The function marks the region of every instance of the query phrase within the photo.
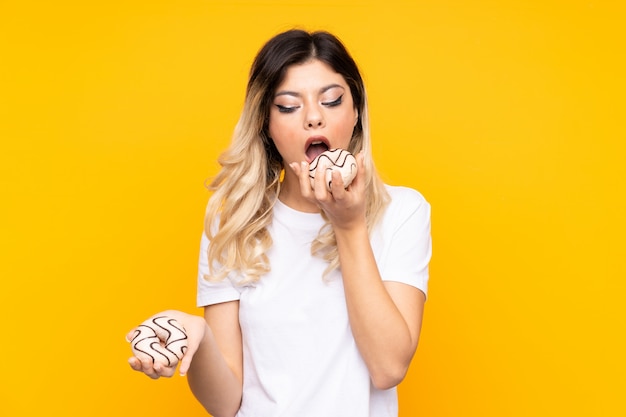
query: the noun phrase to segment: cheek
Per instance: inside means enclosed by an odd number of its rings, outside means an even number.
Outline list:
[[[346,116],[338,123],[336,125],[335,131],[338,138],[349,141],[352,137],[353,132],[355,127],[355,116]]]
[[[289,142],[289,138],[292,137],[291,128],[288,123],[282,123],[270,120],[270,123],[268,127],[268,132],[271,139],[280,153],[283,154],[285,147]]]
[[[271,138],[275,139],[279,139],[282,134],[284,134],[285,128],[281,123],[277,121],[270,118],[270,121],[268,127],[268,131],[270,135]]]

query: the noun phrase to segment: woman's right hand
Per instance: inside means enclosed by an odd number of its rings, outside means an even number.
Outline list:
[[[174,310],[167,310],[154,315],[150,319],[161,316],[172,318],[179,322],[183,327],[187,335],[187,349],[180,361],[180,366],[179,371],[181,376],[185,375],[189,369],[193,357],[205,336],[208,327],[204,317],[192,315],[186,313]],[[131,356],[128,361],[132,369],[139,372],[142,372],[152,379],[157,379],[161,377],[170,377],[174,375],[178,364],[176,363],[170,366],[155,361],[151,358],[146,356]],[[130,342],[136,333],[136,327],[126,335],[126,340]]]

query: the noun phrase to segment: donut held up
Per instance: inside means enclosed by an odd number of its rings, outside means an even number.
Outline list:
[[[313,188],[314,186],[315,173],[320,163],[325,169],[325,181],[328,191],[331,191],[332,179],[332,172],[337,171],[340,173],[343,180],[344,188],[348,187],[356,176],[357,168],[356,158],[347,150],[337,148],[325,151],[316,157],[311,163],[309,169],[309,177]]]
[[[168,367],[175,366],[181,360],[188,348],[187,339],[187,335],[182,325],[172,318],[164,316],[160,316],[146,320],[135,329],[135,333],[130,341],[132,350],[134,355],[141,359],[147,357],[151,358],[153,363],[160,363]]]

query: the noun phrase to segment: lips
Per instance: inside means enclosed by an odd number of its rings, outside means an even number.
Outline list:
[[[309,163],[313,161],[317,156],[326,151],[330,149],[329,141],[326,137],[320,136],[316,136],[308,139],[305,146],[305,153],[307,157]]]

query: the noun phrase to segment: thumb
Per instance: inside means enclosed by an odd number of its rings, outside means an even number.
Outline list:
[[[181,376],[185,376],[190,368],[193,357],[199,348],[201,343],[204,338],[204,333],[200,338],[199,342],[192,341],[191,338],[188,342],[187,348],[180,362],[179,368],[179,372]],[[206,327],[206,324],[203,320],[203,322]]]
[[[185,376],[187,373],[191,365],[192,360],[195,353],[196,349],[189,349],[184,355],[181,361],[180,362],[179,370],[180,376]]]

